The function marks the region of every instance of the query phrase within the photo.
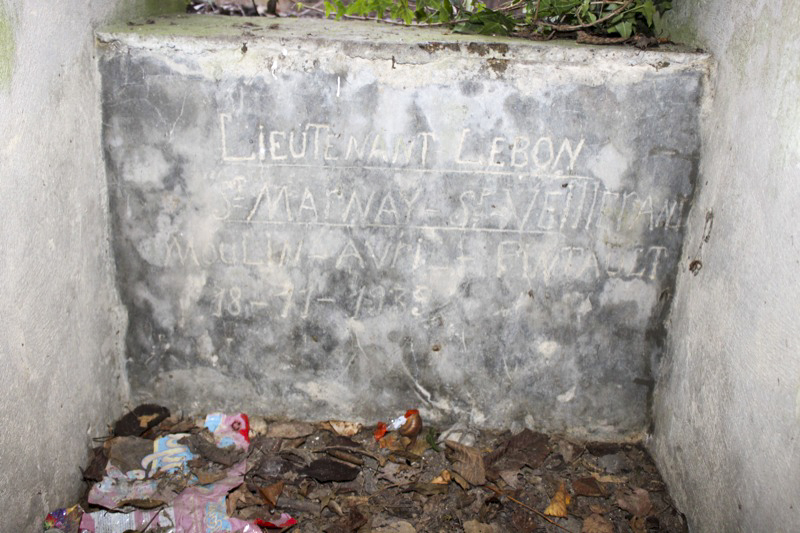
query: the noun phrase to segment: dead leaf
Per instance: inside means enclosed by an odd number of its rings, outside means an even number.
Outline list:
[[[507,530],[516,533],[542,533],[545,531],[539,524],[538,517],[528,510],[519,506],[514,506],[511,517],[511,527]]]
[[[627,478],[618,476],[610,475],[602,475],[594,472],[590,472],[592,477],[599,482],[604,483],[624,484],[627,483]]]
[[[320,506],[319,510],[320,512],[329,506],[329,505],[334,499],[336,495],[336,490],[328,490],[320,499]],[[319,488],[322,489],[322,487]]]
[[[114,426],[113,433],[117,436],[140,436],[150,429],[169,417],[170,411],[165,407],[152,404],[143,404],[138,406],[118,420]]]
[[[208,431],[204,430],[203,432],[186,436],[178,440],[178,443],[187,446],[193,455],[202,457],[210,461],[229,467],[239,462],[245,454],[245,451],[234,447],[222,448],[217,447]]]
[[[192,419],[173,419],[168,417],[168,418],[162,421],[154,430],[161,436],[171,434],[184,433],[188,433],[198,428],[198,427]]]
[[[499,533],[499,528],[492,524],[485,524],[480,522],[476,520],[471,520],[463,523],[463,528],[465,533]]]
[[[398,521],[388,524],[385,526],[373,529],[373,533],[416,533],[416,529],[407,521]]]
[[[467,480],[462,477],[461,475],[456,472],[452,472],[451,475],[453,480],[465,491],[470,489],[470,485]]]
[[[252,435],[261,435],[265,436],[268,431],[269,425],[264,417],[259,416],[255,415],[249,415],[249,422],[250,430]]]
[[[364,462],[361,458],[355,455],[341,450],[333,449],[327,449],[326,453],[332,457],[350,463],[354,465],[362,466]]]
[[[142,463],[143,458],[153,453],[153,441],[138,437],[117,437],[110,439],[104,444],[109,462],[123,472],[127,472],[133,470],[140,470],[143,468]]]
[[[388,449],[391,451],[405,450],[411,442],[411,440],[396,433],[390,433],[380,439],[379,444],[380,448]]]
[[[203,485],[210,484],[220,480],[227,477],[228,473],[224,471],[218,471],[216,472],[201,470],[191,472],[198,478],[198,484]]]
[[[363,427],[361,423],[338,420],[329,420],[321,424],[324,429],[327,429],[341,436],[351,437],[359,433]]]
[[[534,432],[528,428],[513,436],[486,457],[486,463],[494,470],[504,470],[519,469],[526,465],[532,468],[538,468],[550,454],[549,437],[545,434]]]
[[[239,507],[239,503],[245,502],[247,490],[245,485],[240,485],[237,489],[231,492],[227,495],[226,502],[226,509],[228,515],[233,515],[234,511]]]
[[[520,470],[516,469],[510,470],[504,470],[499,472],[499,475],[508,486],[515,489],[518,487],[519,481]]]
[[[570,496],[566,489],[566,483],[562,481],[553,497],[544,512],[545,515],[550,516],[563,518],[567,517],[567,507],[571,500]]]
[[[322,458],[314,461],[307,467],[298,471],[299,474],[313,478],[322,483],[333,481],[342,482],[351,481],[358,476],[360,469],[354,467],[348,464],[329,458]]]
[[[396,450],[389,454],[388,458],[390,461],[402,464],[410,464],[420,463],[422,459],[420,456],[404,450]]]
[[[414,480],[417,474],[417,470],[409,467],[408,466],[390,462],[383,467],[378,478],[387,480],[391,484],[401,485],[413,480]]]
[[[117,504],[117,507],[123,507],[128,505],[142,509],[154,509],[161,506],[165,505],[165,502],[161,500],[145,499],[129,499],[121,501]]]
[[[565,440],[559,440],[557,444],[557,448],[563,459],[566,463],[570,463],[578,456],[579,456],[582,450],[581,448],[570,442]]]
[[[310,424],[299,422],[276,422],[268,426],[265,436],[270,437],[276,437],[286,439],[296,439],[310,435],[314,432],[314,427]]]
[[[327,533],[350,533],[356,531],[367,523],[369,519],[359,510],[353,507],[348,514],[342,517],[329,527],[324,530]]]
[[[284,486],[284,481],[279,481],[266,487],[258,487],[258,491],[267,503],[273,508],[277,506],[277,502],[283,490]]]
[[[645,517],[639,516],[634,516],[630,519],[629,523],[633,533],[646,533],[646,521]]]
[[[473,485],[483,485],[486,481],[485,468],[482,455],[479,450],[473,447],[464,445],[454,441],[448,440],[444,443],[452,452],[452,460],[455,462],[453,470],[461,475],[467,481]]]
[[[599,482],[594,477],[585,477],[577,479],[572,482],[572,488],[575,494],[580,496],[595,497],[601,497],[605,495],[605,492]]]
[[[351,495],[347,496],[344,496],[340,498],[348,508],[366,505],[369,503],[369,496],[360,496]]]
[[[585,519],[580,533],[614,533],[614,526],[609,520],[600,515],[595,513]]]
[[[287,439],[281,439],[281,444],[280,449],[283,450],[293,448],[298,448],[304,444],[306,440],[306,437],[297,437],[299,438]]]
[[[413,454],[420,456],[430,447],[429,443],[424,439],[415,439],[408,448],[408,451]]]
[[[601,505],[596,504],[592,504],[588,507],[593,513],[602,515],[606,513],[609,509]]]
[[[629,512],[635,516],[642,517],[648,516],[652,510],[652,504],[649,492],[640,488],[634,488],[632,491],[619,495],[616,500],[617,505],[622,509]]]
[[[449,484],[452,479],[451,473],[447,470],[442,470],[440,474],[431,481],[432,484],[446,485]]]
[[[405,489],[404,492],[413,491],[428,497],[437,494],[445,494],[449,491],[449,487],[445,484],[439,484],[418,482]]]
[[[108,462],[106,451],[101,445],[92,449],[90,453],[91,456],[90,463],[86,470],[82,470],[83,478],[88,481],[101,481],[105,474],[106,466]]]

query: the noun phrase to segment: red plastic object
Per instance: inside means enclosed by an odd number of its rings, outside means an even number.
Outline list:
[[[255,524],[260,527],[271,528],[275,529],[280,528],[285,528],[297,524],[297,520],[296,520],[289,515],[285,513],[283,513],[278,521],[274,522],[266,521],[262,519],[256,519]]]
[[[383,422],[378,422],[377,426],[373,433],[375,440],[378,441],[385,436],[388,430],[387,425]]]

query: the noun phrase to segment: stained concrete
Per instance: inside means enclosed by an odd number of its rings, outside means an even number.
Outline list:
[[[108,238],[108,202],[100,136],[101,119],[99,85],[94,59],[94,28],[112,17],[116,3],[103,0],[79,2],[53,2],[41,0],[0,0],[0,217],[0,417],[4,429],[0,434],[0,504],[3,532],[39,532],[46,512],[76,501],[82,486],[77,466],[83,464],[92,438],[106,435],[106,424],[121,413],[128,389],[122,366],[125,312],[119,301],[113,279],[113,265]]]
[[[417,406],[429,420],[444,422],[460,419],[483,426],[519,424],[601,438],[633,437],[647,427],[653,365],[659,360],[685,222],[695,185],[700,146],[698,128],[706,57],[698,54],[591,48],[441,34],[435,30],[400,30],[367,24],[337,24],[315,20],[252,20],[176,17],[101,31],[105,147],[113,215],[113,236],[120,292],[131,316],[127,344],[130,380],[136,396],[190,409],[233,408],[307,418],[334,416],[374,420]]]
[[[800,203],[800,39],[797,32],[800,4],[792,1],[755,1],[733,7],[724,0],[691,2],[676,2],[671,24],[674,37],[709,50],[718,60],[712,89],[715,94],[703,131],[703,154],[699,195],[690,219],[671,320],[668,349],[655,403],[655,434],[651,447],[672,493],[688,517],[694,532],[799,531],[800,527],[800,381],[800,339],[797,316],[800,309],[800,257],[797,207]]]

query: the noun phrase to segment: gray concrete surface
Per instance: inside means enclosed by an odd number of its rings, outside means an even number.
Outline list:
[[[671,22],[676,37],[714,53],[719,65],[714,84],[715,100],[705,123],[699,195],[691,216],[671,319],[668,353],[655,400],[655,435],[651,448],[682,509],[687,513],[694,532],[800,531],[800,338],[798,331],[800,304],[800,236],[797,229],[800,198],[800,42],[797,31],[800,4],[792,0],[733,3],[724,0],[678,1]],[[687,269],[691,261],[699,261],[703,267],[694,275]]]
[[[94,26],[111,18],[116,2],[103,1],[66,2],[0,0],[0,225],[0,417],[4,428],[0,435],[0,531],[16,532],[41,531],[41,521],[50,509],[75,502],[81,485],[78,467],[85,461],[90,438],[106,434],[106,424],[120,412],[128,388],[120,373],[125,313],[116,296],[108,237],[107,195],[100,143],[99,83],[94,62]],[[125,10],[130,13],[137,3],[126,2]]]
[[[319,20],[253,20],[180,17],[101,31],[105,146],[109,175],[119,287],[132,319],[127,342],[130,381],[137,397],[198,410],[225,407],[304,418],[353,417],[373,422],[417,406],[428,420],[505,427],[513,423],[597,438],[632,438],[646,429],[653,368],[660,356],[664,336],[663,317],[668,307],[699,159],[698,119],[706,61],[703,55],[543,44]]]

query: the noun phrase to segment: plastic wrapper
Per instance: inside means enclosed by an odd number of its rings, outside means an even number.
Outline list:
[[[78,505],[67,509],[65,508],[58,509],[48,514],[44,521],[43,526],[43,531],[56,530],[66,533],[79,533],[79,528],[84,510]]]
[[[211,431],[214,436],[216,446],[224,448],[231,446],[243,450],[248,450],[250,440],[249,435],[249,419],[247,415],[240,413],[232,415],[227,415],[219,413],[214,413],[206,416],[205,423],[205,427]]]
[[[184,489],[173,502],[176,530],[180,533],[226,533],[230,532],[253,533],[262,533],[261,528],[252,523],[227,516],[226,507],[226,497],[228,493],[243,483],[246,462],[242,462],[231,468],[225,478],[209,485],[197,485]]]
[[[243,484],[246,460],[228,468],[223,479],[207,484],[200,484],[198,478],[189,470],[188,462],[195,457],[189,447],[178,442],[188,434],[178,433],[165,436],[152,441],[135,437],[118,437],[107,444],[109,459],[103,479],[90,488],[88,502],[113,510],[128,511],[143,502],[166,505],[159,510],[137,510],[130,512],[100,512],[84,515],[81,533],[123,533],[127,531],[157,531],[161,533],[263,533],[262,528],[285,528],[297,522],[286,513],[271,521],[248,521],[228,516],[226,503],[227,493]],[[241,413],[230,415],[217,413],[206,416],[203,424],[213,435],[216,446],[223,448],[233,447],[238,450],[247,450],[249,446],[249,418]]]
[[[297,524],[296,520],[286,513],[282,513],[280,517],[271,521],[268,521],[260,519],[256,519],[255,522],[256,525],[267,528],[285,528]]]
[[[392,420],[388,425],[387,428],[390,431],[394,431],[400,429],[405,423],[407,419],[405,415]]]
[[[414,409],[407,411],[404,415],[391,420],[388,425],[383,422],[378,422],[377,426],[373,433],[376,440],[380,441],[388,432],[399,430],[401,434],[415,438],[422,426],[422,422],[418,410]]]
[[[187,472],[187,462],[194,457],[188,447],[178,442],[181,439],[190,435],[180,433],[168,435],[157,439],[153,442],[153,453],[147,456],[142,459],[142,466],[148,473],[148,477],[152,476],[155,472],[165,471],[171,473],[179,472],[177,471]]]
[[[153,475],[159,472],[178,473],[188,472],[187,462],[194,457],[187,446],[177,442],[188,434],[171,434],[152,441],[152,453],[139,457],[126,457],[124,461],[109,461],[106,467],[106,474],[101,481],[91,487],[88,497],[89,503],[111,509],[117,509],[124,501],[137,500],[156,500],[170,504],[176,493],[168,482],[152,479]],[[129,465],[136,464],[141,467],[123,472],[116,464],[121,463]],[[115,451],[112,446],[111,454]]]
[[[130,530],[139,531],[144,530],[148,531],[158,529],[159,533],[177,533],[174,526],[174,512],[170,507],[159,510],[148,511],[140,510],[128,513],[121,513],[102,511],[84,514],[80,527],[81,533],[123,533]]]

